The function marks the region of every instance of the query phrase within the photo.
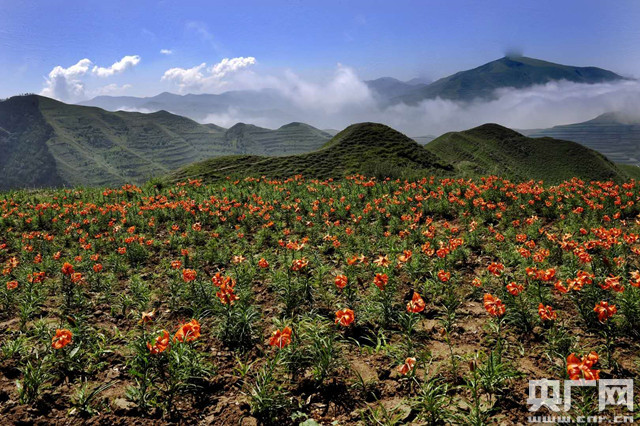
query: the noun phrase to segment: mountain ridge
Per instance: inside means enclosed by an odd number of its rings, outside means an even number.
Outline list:
[[[236,127],[233,132],[212,124],[202,125],[189,118],[176,115],[166,111],[157,111],[149,114],[122,111],[110,112],[97,107],[71,105],[37,95],[11,97],[0,103],[0,164],[0,189],[27,187],[87,185],[91,186],[118,185],[126,183],[141,183],[154,176],[160,176],[187,164],[222,155],[241,154],[283,155],[305,152],[316,149],[332,137],[328,134],[303,123],[291,123],[274,130],[257,127]]]
[[[522,56],[506,56],[475,68],[458,72],[452,75],[442,78],[411,94],[392,99],[392,103],[405,103],[409,105],[414,105],[424,100],[438,98],[451,100],[468,101],[478,98],[490,99],[496,89],[509,87],[519,89],[553,81],[565,80],[580,83],[590,84],[608,81],[621,80],[625,78],[611,71],[596,67],[579,67],[559,64]]]
[[[580,67],[560,64],[522,56],[511,56],[503,57],[471,69],[461,71],[426,84],[423,79],[415,78],[404,82],[392,77],[384,77],[363,81],[371,92],[379,107],[384,108],[401,103],[415,105],[425,100],[438,98],[456,101],[468,102],[476,98],[491,99],[496,89],[511,87],[520,89],[534,85],[563,80],[591,84],[599,82],[620,80],[625,78],[613,72],[597,67]],[[240,90],[223,92],[219,94],[188,94],[180,95],[166,92],[150,97],[115,97],[101,96],[81,103],[85,105],[97,106],[110,110],[121,108],[131,110],[136,109],[146,111],[165,109],[176,114],[186,116],[201,122],[207,121],[219,114],[226,114],[231,108],[239,116],[278,122],[300,121],[299,108],[292,100],[282,95],[275,89],[262,89],[260,90]]]

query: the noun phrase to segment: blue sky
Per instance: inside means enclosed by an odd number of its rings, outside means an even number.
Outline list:
[[[595,65],[640,78],[640,1],[629,0],[603,1],[578,0],[574,1],[521,0],[363,1],[157,1],[119,0],[41,1],[0,0],[0,98],[28,91],[39,93],[56,83],[50,74],[55,67],[62,67],[57,75],[66,85],[62,92],[78,101],[101,93],[141,95],[153,95],[166,90],[174,92],[219,92],[224,90],[268,86],[286,72],[309,81],[321,80],[335,72],[338,63],[350,68],[361,79],[389,76],[406,79],[418,76],[436,78],[501,57],[509,49],[519,50],[528,56],[574,65]],[[67,70],[83,59],[89,59],[84,69]],[[225,58],[241,60],[215,68]],[[179,69],[170,78],[165,75],[169,69]],[[130,58],[111,68],[125,57]]]

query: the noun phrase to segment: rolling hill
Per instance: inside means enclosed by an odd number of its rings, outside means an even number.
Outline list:
[[[640,118],[629,117],[616,112],[603,114],[591,120],[585,122],[567,125],[561,125],[546,129],[522,130],[523,134],[532,137],[548,137],[559,138],[576,142],[602,153],[612,161],[619,163],[640,166]]]
[[[79,186],[120,185],[126,183],[141,183],[153,176],[164,175],[184,165],[216,156],[236,154],[259,154],[280,155],[307,152],[321,147],[331,136],[310,126],[300,123],[293,123],[274,130],[239,124],[228,130],[212,124],[202,125],[190,119],[161,111],[149,114],[130,112],[109,112],[98,108],[65,104],[42,96],[31,95],[13,97],[0,103],[0,189],[52,186]]]
[[[547,138],[530,138],[512,130],[495,124],[486,124],[466,131],[446,133],[429,143],[425,148],[454,165],[459,174],[468,176],[494,174],[520,180],[543,180],[549,183],[556,183],[576,177],[586,180],[614,180],[621,181],[629,178],[628,174],[599,153],[574,142]]]
[[[491,98],[495,90],[499,88],[510,87],[519,89],[538,84],[544,84],[552,81],[565,80],[573,82],[590,84],[623,79],[621,76],[610,71],[594,67],[579,67],[563,65],[526,57],[509,56],[488,63],[473,69],[459,72],[450,76],[445,77],[425,86],[420,86],[410,93],[399,96],[390,101],[394,103],[403,103],[414,105],[424,100],[437,98],[461,101],[470,101],[476,98]]]
[[[280,157],[246,156],[236,156],[216,158],[188,166],[170,175],[170,179],[179,180],[190,178],[200,178],[210,181],[221,179],[227,176],[265,176],[273,178],[288,177],[298,174],[314,178],[323,178],[340,177],[355,173],[360,173],[371,176],[384,177],[402,177],[408,174],[424,174],[445,173],[453,171],[453,167],[445,162],[410,138],[385,125],[374,123],[358,123],[350,126],[336,135],[320,149],[311,153]]]

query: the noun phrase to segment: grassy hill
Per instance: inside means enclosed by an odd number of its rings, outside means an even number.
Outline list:
[[[415,104],[426,99],[433,99],[438,97],[444,99],[468,101],[478,98],[490,98],[496,89],[504,87],[522,88],[538,84],[543,84],[556,80],[564,80],[581,83],[596,83],[622,79],[622,77],[610,71],[594,67],[579,67],[563,65],[526,57],[505,57],[470,70],[462,71],[434,82],[424,87],[420,87],[410,93],[393,99],[394,102],[403,102],[409,104]]]
[[[616,163],[640,166],[640,119],[627,117],[619,113],[606,113],[586,122],[557,126],[551,128],[522,131],[529,137],[542,137],[546,136],[573,141],[600,152]]]
[[[185,165],[213,157],[236,154],[258,154],[281,155],[308,152],[320,147],[332,136],[310,126],[300,123],[293,123],[274,130],[239,124],[228,130],[212,124],[203,125],[187,118],[161,111],[150,114],[123,111],[109,112],[98,108],[66,104],[44,97],[31,95],[14,97],[0,103],[0,189],[29,187],[86,185],[90,186],[117,185],[128,183],[141,183],[154,176],[164,175]]]
[[[338,177],[356,173],[382,177],[400,177],[415,173],[439,173],[452,171],[453,167],[405,135],[385,125],[373,123],[358,123],[350,126],[340,132],[324,145],[320,150],[305,154],[280,157],[246,156],[236,156],[217,158],[188,166],[171,175],[171,179],[200,178],[211,181],[230,176],[252,176],[289,177],[299,173],[307,177],[323,178]]]
[[[586,180],[624,180],[629,177],[627,173],[597,152],[574,142],[547,138],[530,138],[507,128],[494,124],[487,124],[465,131],[447,133],[437,138],[426,146],[428,150],[454,165],[459,173],[470,175],[479,175],[493,174],[506,176],[515,179],[541,179],[549,183],[556,183],[576,177]]]

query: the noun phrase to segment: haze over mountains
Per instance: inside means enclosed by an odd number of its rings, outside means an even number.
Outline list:
[[[460,130],[487,122],[496,122],[514,128],[534,128],[549,127],[562,123],[584,121],[605,112],[610,108],[632,109],[636,105],[640,108],[640,86],[638,82],[601,68],[562,65],[522,56],[509,56],[432,82],[416,79],[404,82],[390,77],[361,81],[352,70],[341,68],[327,86],[311,86],[305,82],[293,81],[271,89],[230,91],[218,94],[178,94],[164,93],[146,98],[101,96],[82,103],[113,111],[118,110],[149,112],[164,110],[199,121],[229,127],[238,122],[244,122],[274,129],[292,121],[306,122],[318,128],[341,129],[354,122],[374,121],[384,123],[412,135],[432,135],[454,130]]]

